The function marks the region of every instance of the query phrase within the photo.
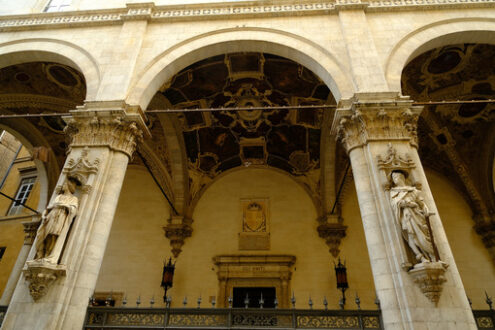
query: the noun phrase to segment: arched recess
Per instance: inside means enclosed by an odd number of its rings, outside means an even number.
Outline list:
[[[418,55],[435,48],[445,46],[451,44],[476,43],[495,44],[495,19],[483,18],[457,18],[433,23],[411,32],[398,42],[392,50],[385,64],[385,72],[388,83],[391,90],[401,91],[401,79],[402,71],[407,64]]]
[[[260,166],[252,165],[248,167],[236,167],[228,170],[220,174],[212,180],[206,183],[196,195],[194,199],[189,203],[189,207],[187,208],[186,217],[187,215],[190,219],[194,213],[194,210],[201,198],[210,187],[216,182],[222,178],[234,172],[245,170],[256,169],[260,169],[272,171],[276,173],[281,174],[289,178],[298,185],[305,191],[312,202],[315,208],[318,217],[323,215],[318,213],[321,211],[320,200],[314,196],[309,188],[302,183],[286,172],[277,168],[269,166]]]
[[[100,82],[100,70],[97,62],[90,53],[78,46],[62,40],[36,38],[38,39],[23,39],[0,44],[0,69],[13,65],[31,62],[53,62],[63,64],[71,67],[81,72],[85,78],[87,91],[86,100],[91,101],[95,99]]]
[[[60,170],[54,154],[44,136],[28,121],[23,119],[3,119],[0,123],[0,129],[6,130],[22,143],[22,145],[31,151],[34,147],[39,146],[46,147],[49,151],[49,158],[46,164],[37,159],[33,160],[36,166],[37,172],[37,177],[40,183],[40,194],[37,209],[40,213],[46,206],[49,199],[49,194],[54,188],[57,182]]]
[[[144,110],[163,82],[168,81],[173,75],[189,65],[206,58],[226,53],[241,52],[264,52],[288,58],[306,67],[316,74],[329,88],[336,100],[349,97],[353,94],[353,87],[345,66],[336,59],[336,57],[320,46],[299,36],[282,31],[270,29],[244,27],[240,28],[227,29],[206,33],[184,41],[165,51],[153,59],[147,67],[138,75],[139,79],[134,83],[127,99],[127,103],[140,105]]]

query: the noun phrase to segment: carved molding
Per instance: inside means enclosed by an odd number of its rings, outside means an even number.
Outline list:
[[[320,237],[324,239],[326,243],[329,248],[329,252],[331,253],[333,257],[337,257],[340,252],[339,246],[340,248],[341,240],[346,236],[346,232],[347,226],[342,225],[342,219],[337,216],[328,216],[333,218],[337,221],[334,221],[329,222],[327,218],[319,219],[320,224],[317,228],[318,233]]]
[[[423,107],[412,106],[412,101],[406,98],[384,101],[377,100],[367,101],[360,101],[356,96],[347,107],[342,107],[336,111],[332,131],[341,142],[348,153],[353,149],[367,144],[372,141],[409,141],[412,146],[417,147],[417,120]]]
[[[43,13],[5,16],[0,20],[0,31],[19,30],[27,30],[35,28],[64,28],[85,27],[97,25],[108,25],[121,24],[129,20],[146,20],[154,22],[169,21],[195,21],[199,19],[225,19],[253,17],[281,16],[321,15],[330,13],[337,14],[340,10],[359,9],[369,12],[443,9],[458,8],[476,8],[495,7],[493,0],[372,0],[368,1],[354,0],[320,1],[294,0],[281,0],[274,4],[269,4],[253,1],[241,3],[235,2],[228,2],[212,4],[192,4],[157,6],[151,3],[133,4],[127,4],[127,8],[105,9],[70,12]]]
[[[66,272],[65,266],[61,265],[55,265],[35,260],[26,262],[27,267],[23,271],[25,278],[29,283],[29,290],[31,295],[36,302],[47,293],[49,287],[61,276],[65,276]]]
[[[414,281],[419,287],[426,297],[436,305],[438,303],[443,287],[443,283],[447,281],[444,275],[447,267],[445,263],[441,262],[426,262],[418,264],[412,269],[408,273],[412,276]]]
[[[177,258],[182,250],[182,247],[184,243],[184,240],[192,235],[192,228],[189,224],[193,221],[180,216],[172,216],[167,225],[163,228],[165,232],[165,237],[170,240],[170,244],[172,248],[172,252],[175,258]]]
[[[24,228],[25,237],[24,238],[24,245],[32,245],[36,236],[38,228],[41,224],[41,220],[40,215],[34,215],[32,221],[27,222],[23,222],[22,224]]]
[[[73,147],[102,146],[106,146],[113,150],[123,152],[131,158],[138,142],[142,140],[143,132],[134,121],[126,121],[122,115],[115,116],[111,115],[99,116],[95,115],[93,116],[73,116],[67,119],[67,124],[65,131],[70,138],[69,152]]]
[[[0,108],[18,108],[27,107],[39,109],[48,109],[54,112],[65,112],[76,107],[77,103],[67,100],[55,97],[42,95],[24,94],[5,94],[0,96]]]

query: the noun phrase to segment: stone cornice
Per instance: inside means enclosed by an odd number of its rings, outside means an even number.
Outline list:
[[[105,9],[65,12],[43,13],[16,15],[0,16],[0,31],[11,31],[54,28],[85,27],[89,26],[122,24],[129,20],[145,20],[153,22],[184,21],[190,21],[218,19],[230,20],[234,18],[267,17],[336,14],[339,10],[362,9],[368,12],[416,10],[429,10],[479,8],[495,8],[495,0],[371,0],[367,1],[355,0],[318,1],[312,0],[281,0],[275,1],[262,0],[258,1],[228,2],[200,4],[156,6],[152,3],[143,3],[127,4],[127,8]]]

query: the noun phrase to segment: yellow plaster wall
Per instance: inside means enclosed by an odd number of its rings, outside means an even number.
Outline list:
[[[11,216],[6,216],[12,202],[4,196],[0,196],[0,247],[7,247],[3,257],[0,261],[0,297],[4,289],[24,241],[24,235],[22,222],[30,221],[33,212],[24,208],[19,215]],[[27,167],[34,166],[34,164],[30,159],[30,152],[23,146],[16,161],[12,167],[4,184],[1,191],[9,196],[15,197],[21,180],[19,169]],[[36,210],[39,200],[40,188],[40,184],[37,180],[25,204]]]
[[[467,294],[471,299],[473,303],[473,309],[487,309],[488,307],[484,301],[484,293],[485,289],[490,295],[495,296],[495,266],[490,256],[488,251],[484,246],[480,238],[473,229],[472,211],[462,195],[458,191],[446,178],[435,172],[426,170],[426,175],[444,226],[449,242]]]
[[[127,296],[130,306],[135,305],[136,298],[140,295],[144,306],[149,306],[149,301],[154,294],[158,304],[163,294],[160,287],[163,261],[165,257],[170,255],[170,248],[168,240],[164,236],[163,227],[169,217],[169,209],[166,201],[145,167],[130,165],[127,170],[110,235],[95,291],[105,291],[124,292]]]
[[[2,295],[4,290],[13,267],[14,267],[18,255],[24,241],[23,227],[22,222],[30,221],[31,217],[22,217],[9,220],[0,220],[0,247],[6,247],[5,253],[0,261],[0,296]]]
[[[331,256],[324,241],[318,237],[315,207],[303,188],[286,175],[271,170],[250,168],[234,171],[219,179],[206,191],[198,203],[193,215],[193,236],[187,240],[177,262],[174,286],[169,293],[175,296],[178,305],[186,294],[193,305],[200,294],[205,302],[211,297],[217,295],[218,279],[212,260],[214,256],[224,254],[287,254],[296,256],[295,270],[292,277],[291,288],[295,292],[298,308],[306,308],[310,294],[315,304],[315,308],[322,308],[323,295],[327,297],[330,308],[338,308],[339,293],[336,289],[335,274]],[[271,249],[267,251],[238,251],[238,234],[241,228],[242,214],[239,200],[244,198],[268,198],[270,207],[270,221]],[[362,229],[357,229],[346,238],[345,251],[348,262],[351,287],[365,289],[374,293],[368,258],[360,259],[366,251]],[[348,224],[353,227],[359,223],[359,219],[354,213]],[[372,300],[366,298],[366,307],[372,304]]]

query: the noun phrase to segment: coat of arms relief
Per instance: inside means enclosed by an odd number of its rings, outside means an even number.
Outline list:
[[[241,199],[242,219],[242,226],[239,235],[239,250],[269,250],[270,248],[269,218],[268,205],[268,199],[258,198],[256,199]]]

